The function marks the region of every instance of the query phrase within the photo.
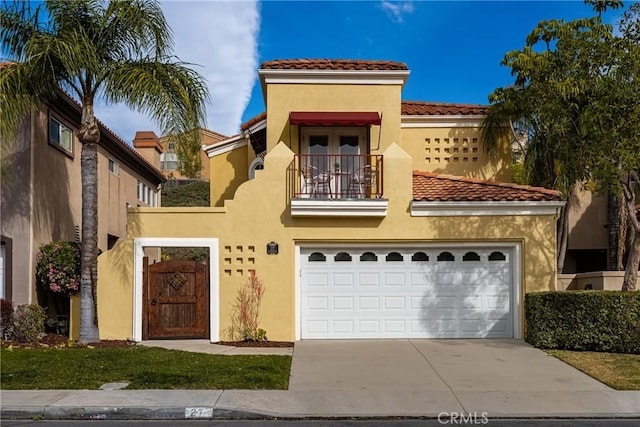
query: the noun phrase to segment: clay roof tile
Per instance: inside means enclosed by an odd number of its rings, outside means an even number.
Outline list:
[[[561,200],[561,192],[544,188],[507,183],[480,180],[469,178],[445,175],[427,172],[414,171],[413,178],[413,201],[557,201]]]

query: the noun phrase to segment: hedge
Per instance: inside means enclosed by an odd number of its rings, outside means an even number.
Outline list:
[[[640,354],[640,291],[562,291],[552,292],[529,293],[525,297],[526,341],[538,348],[576,350]]]

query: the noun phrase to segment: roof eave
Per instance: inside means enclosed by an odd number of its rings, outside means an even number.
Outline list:
[[[565,201],[419,201],[415,200],[411,202],[411,216],[418,217],[461,216],[520,216],[543,215],[558,215],[560,209],[565,205]]]

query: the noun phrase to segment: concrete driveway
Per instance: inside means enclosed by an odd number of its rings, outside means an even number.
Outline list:
[[[289,390],[316,390],[423,391],[445,391],[450,393],[522,391],[531,392],[586,391],[611,391],[612,389],[553,357],[519,340],[499,339],[453,340],[418,340],[400,339],[396,340],[310,340],[297,342],[294,349]]]

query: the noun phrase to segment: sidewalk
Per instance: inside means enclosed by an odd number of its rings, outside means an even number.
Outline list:
[[[315,391],[185,390],[63,390],[41,391],[1,391],[2,419],[38,419],[174,419],[197,418],[239,418],[376,417],[400,416],[407,417],[436,417],[443,412],[487,414],[487,418],[566,418],[621,417],[640,418],[640,391],[579,392],[463,392],[393,391]]]

